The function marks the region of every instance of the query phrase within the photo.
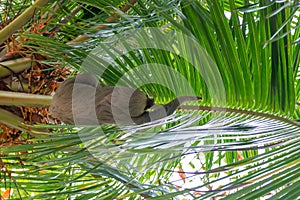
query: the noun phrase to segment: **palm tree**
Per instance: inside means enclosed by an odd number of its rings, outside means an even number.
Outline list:
[[[95,74],[102,84],[136,87],[154,98],[156,103],[165,103],[180,95],[190,95],[201,96],[203,100],[182,105],[173,115],[143,125],[122,125],[78,126],[47,124],[28,125],[19,117],[4,109],[0,110],[1,122],[21,130],[28,139],[22,140],[24,144],[1,146],[0,155],[2,197],[43,199],[47,198],[60,199],[184,199],[247,199],[270,198],[295,199],[299,197],[299,123],[299,80],[298,76],[299,58],[298,40],[299,36],[299,5],[298,1],[244,0],[231,0],[191,1],[187,0],[163,1],[87,1],[83,2],[63,1],[37,1],[33,8],[28,1],[2,3],[1,12],[8,19],[6,27],[13,23],[20,25],[0,30],[0,43],[18,41],[22,44],[21,55],[35,56],[35,63],[41,63],[47,66],[47,70],[66,66],[71,72],[86,71]],[[36,95],[1,91],[0,105],[49,105],[52,98],[46,95]],[[20,59],[32,60],[18,56],[2,62],[6,72]],[[20,72],[29,66],[24,64],[16,64]],[[25,15],[14,18],[16,10]],[[9,50],[2,44],[2,52]],[[7,40],[14,32],[14,37]]]

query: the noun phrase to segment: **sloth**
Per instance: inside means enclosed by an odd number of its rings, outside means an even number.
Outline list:
[[[181,96],[164,105],[155,105],[153,99],[150,98],[144,93],[138,89],[120,86],[114,86],[98,84],[98,80],[92,74],[84,73],[64,81],[57,90],[51,102],[50,109],[51,114],[56,118],[67,124],[87,125],[106,124],[141,124],[159,119],[172,114],[183,102],[188,101],[196,100],[201,98],[193,96]]]

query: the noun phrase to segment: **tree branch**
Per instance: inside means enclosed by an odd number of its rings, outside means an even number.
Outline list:
[[[50,0],[37,0],[33,5],[28,8],[20,15],[14,20],[9,24],[3,28],[0,32],[0,44],[1,44],[6,40],[14,33],[18,30],[20,29],[31,19],[35,12],[37,8],[38,7],[42,7],[46,5],[49,1]]]

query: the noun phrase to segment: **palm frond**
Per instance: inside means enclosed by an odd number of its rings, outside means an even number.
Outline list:
[[[296,1],[252,1],[214,0],[210,1],[173,1],[169,2],[149,1],[138,1],[127,14],[120,9],[128,1],[78,1],[74,2],[64,1],[50,24],[50,29],[60,28],[59,37],[55,39],[37,34],[22,34],[26,39],[26,47],[49,58],[43,62],[64,66],[72,66],[73,70],[93,72],[105,84],[135,87],[154,97],[156,103],[165,103],[177,96],[186,95],[202,96],[202,101],[186,104],[173,115],[147,124],[126,126],[104,125],[93,127],[81,127],[42,125],[33,127],[51,129],[53,135],[29,140],[27,144],[16,146],[1,146],[1,177],[5,177],[3,188],[14,188],[13,198],[28,198],[34,194],[36,199],[55,198],[111,199],[116,198],[138,199],[142,198],[163,199],[185,197],[192,199],[206,199],[219,196],[229,199],[255,199],[263,196],[289,199],[298,197],[299,175],[299,136],[299,123],[291,118],[299,117],[299,108],[294,106],[299,99],[299,48],[297,42],[299,37],[298,6]],[[106,23],[105,29],[92,25],[101,23],[118,12],[113,22]],[[71,39],[75,39],[79,34],[86,34],[90,40],[65,43]],[[67,24],[61,18],[69,18]]]
[[[292,171],[288,175],[291,179],[279,183],[273,181],[278,179],[290,169],[296,167],[298,162],[298,140],[299,125],[285,122],[284,117],[282,120],[258,116],[252,116],[241,113],[203,111],[190,113],[184,110],[172,116],[142,126],[128,127],[93,127],[81,129],[78,134],[70,134],[43,138],[43,142],[25,145],[13,149],[6,147],[2,148],[1,154],[7,154],[15,152],[29,152],[21,157],[20,162],[26,165],[32,176],[25,176],[31,180],[31,186],[39,187],[33,183],[37,176],[42,181],[43,174],[48,177],[54,176],[53,169],[74,169],[77,174],[83,173],[79,169],[75,170],[77,165],[82,167],[87,171],[86,175],[79,175],[83,178],[90,175],[98,177],[109,177],[126,185],[130,184],[142,190],[150,189],[154,194],[142,193],[154,197],[158,195],[162,198],[180,194],[191,195],[196,191],[203,193],[200,199],[208,198],[223,192],[238,189],[242,192],[231,194],[246,198],[254,194],[251,188],[264,187],[264,190],[260,190],[256,195],[263,195],[276,190],[291,190],[284,185],[296,181],[299,175]],[[187,181],[208,175],[208,183],[194,183],[192,187],[179,191],[175,189],[176,181],[169,178],[178,162],[191,157],[195,159],[200,157],[208,159],[215,153],[221,154],[217,157],[213,157],[211,169],[205,171],[195,167],[194,171],[184,171]],[[78,178],[79,183],[72,181],[74,188],[81,187],[85,184],[93,184]],[[156,185],[158,180],[163,181],[168,189],[163,191],[160,185]],[[210,122],[202,124],[198,122],[210,117]],[[143,178],[158,173],[152,180]],[[59,180],[55,178],[52,186],[57,187]],[[267,188],[260,183],[272,181]],[[147,186],[138,184],[135,180],[142,180]],[[20,175],[28,172],[22,170],[16,174]],[[243,158],[238,159],[234,154],[240,154]],[[210,191],[205,187],[209,185],[213,186]],[[61,183],[64,187],[68,179]],[[8,156],[8,161],[14,157]],[[99,184],[104,181],[98,180]],[[42,175],[33,175],[42,173]],[[82,147],[74,147],[78,145]]]

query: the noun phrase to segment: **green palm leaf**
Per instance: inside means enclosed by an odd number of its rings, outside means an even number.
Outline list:
[[[273,198],[296,199],[299,195],[298,187],[299,183],[299,123],[293,119],[298,119],[299,109],[295,104],[299,99],[299,50],[297,42],[299,35],[299,8],[296,1],[256,1],[252,4],[248,1],[213,1],[173,1],[169,2],[147,1],[140,1],[126,14],[117,9],[126,1],[92,1],[76,3],[68,1],[62,3],[66,6],[59,9],[50,28],[55,28],[62,18],[67,16],[79,6],[89,11],[97,8],[91,17],[81,10],[70,22],[59,26],[60,32],[57,40],[34,34],[22,34],[28,40],[26,46],[47,57],[46,63],[57,63],[63,66],[73,66],[75,70],[92,72],[105,84],[137,87],[153,97],[157,103],[166,103],[177,96],[186,95],[202,96],[202,101],[185,103],[175,114],[147,124],[126,126],[104,125],[93,127],[80,127],[45,125],[34,126],[34,130],[41,128],[52,128],[53,135],[41,138],[30,139],[30,143],[13,147],[1,147],[3,167],[2,173],[5,178],[0,188],[14,188],[13,198],[30,198],[33,194],[35,199],[55,198],[102,199],[137,199],[141,198],[166,199],[185,197],[192,199],[206,199],[218,196],[228,199],[256,199],[264,196]],[[122,18],[106,30],[93,28],[91,19],[100,22],[112,12],[118,12]],[[78,43],[64,44],[70,39],[84,33],[91,39]],[[180,187],[179,182],[183,180],[192,183]],[[184,173],[186,178],[176,178],[175,175]]]

